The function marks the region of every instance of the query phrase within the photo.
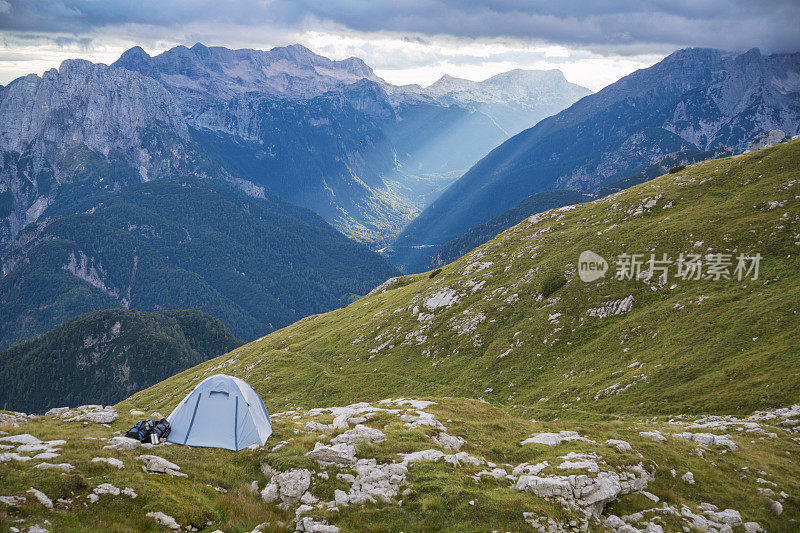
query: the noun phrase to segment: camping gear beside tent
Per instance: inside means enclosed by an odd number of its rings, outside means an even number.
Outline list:
[[[141,442],[147,442],[149,436],[156,423],[155,419],[150,418],[137,422],[131,429],[126,432],[125,436],[129,438],[138,440]]]
[[[177,444],[204,447],[217,447],[238,451],[253,445],[263,445],[272,432],[269,415],[261,398],[247,383],[238,378],[222,374],[218,374],[207,378],[195,387],[178,405],[167,418],[171,426],[167,441]]]

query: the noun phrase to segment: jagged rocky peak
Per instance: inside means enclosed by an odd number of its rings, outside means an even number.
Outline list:
[[[199,98],[208,97],[228,99],[254,91],[267,95],[289,98],[308,98],[365,79],[384,84],[362,60],[353,58],[336,61],[317,54],[302,45],[296,44],[273,48],[269,50],[233,49],[196,43],[191,47],[177,46],[153,57],[148,56],[139,46],[125,52],[112,66],[133,70],[157,79],[182,100],[189,98],[193,103]]]
[[[560,70],[537,70],[515,69],[492,76],[482,81],[474,81],[445,74],[425,90],[429,94],[446,102],[453,101],[463,103],[510,103],[532,104],[555,100],[566,100],[568,104],[592,92],[590,90],[568,82]]]
[[[147,128],[160,123],[184,138],[188,137],[187,128],[169,93],[153,80],[134,72],[76,59],[64,61],[58,70],[50,69],[40,77],[32,74],[15,80],[3,91],[0,103],[0,145],[5,150],[21,152],[33,141],[52,142],[64,149],[81,143],[104,153],[116,148],[128,148],[138,141]]]

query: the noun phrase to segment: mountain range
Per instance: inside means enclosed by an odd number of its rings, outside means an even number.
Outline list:
[[[395,264],[409,272],[424,270],[439,246],[512,207],[524,198],[541,191],[564,188],[593,193],[604,185],[642,170],[660,156],[682,150],[712,150],[726,147],[737,153],[744,151],[752,137],[765,130],[781,130],[791,137],[800,132],[800,53],[763,56],[756,48],[741,54],[709,49],[683,49],[672,54],[654,66],[634,72],[511,138],[492,151],[449,187],[408,226],[393,244]]]
[[[509,135],[490,116],[468,105],[446,102],[422,87],[388,85],[357,57],[335,62],[298,45],[267,50],[235,50],[198,44],[190,48],[180,46],[152,57],[136,46],[110,66],[72,59],[40,76],[28,75],[0,88],[0,311],[0,349],[43,333],[78,314],[113,307],[147,310],[197,308],[223,321],[240,338],[249,340],[311,314],[337,308],[397,273],[385,260],[347,241],[326,225],[322,218],[353,239],[377,245],[399,230],[458,173]],[[580,93],[561,78],[534,91],[536,73],[515,73],[530,97],[569,105]],[[526,98],[519,91],[512,105],[522,105]],[[561,84],[573,91],[560,95]]]

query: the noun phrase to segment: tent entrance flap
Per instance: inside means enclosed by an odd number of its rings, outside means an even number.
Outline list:
[[[240,379],[222,374],[218,374],[205,379],[183,399],[168,417],[172,430],[167,440],[174,443],[192,446],[225,448],[236,451],[255,445],[263,445],[271,434],[271,422],[263,402],[256,392],[246,383]]]

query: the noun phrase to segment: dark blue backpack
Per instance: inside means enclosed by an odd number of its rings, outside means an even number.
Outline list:
[[[125,434],[126,437],[138,440],[141,442],[147,442],[149,435],[156,423],[154,419],[149,418],[138,422],[129,430]]]

